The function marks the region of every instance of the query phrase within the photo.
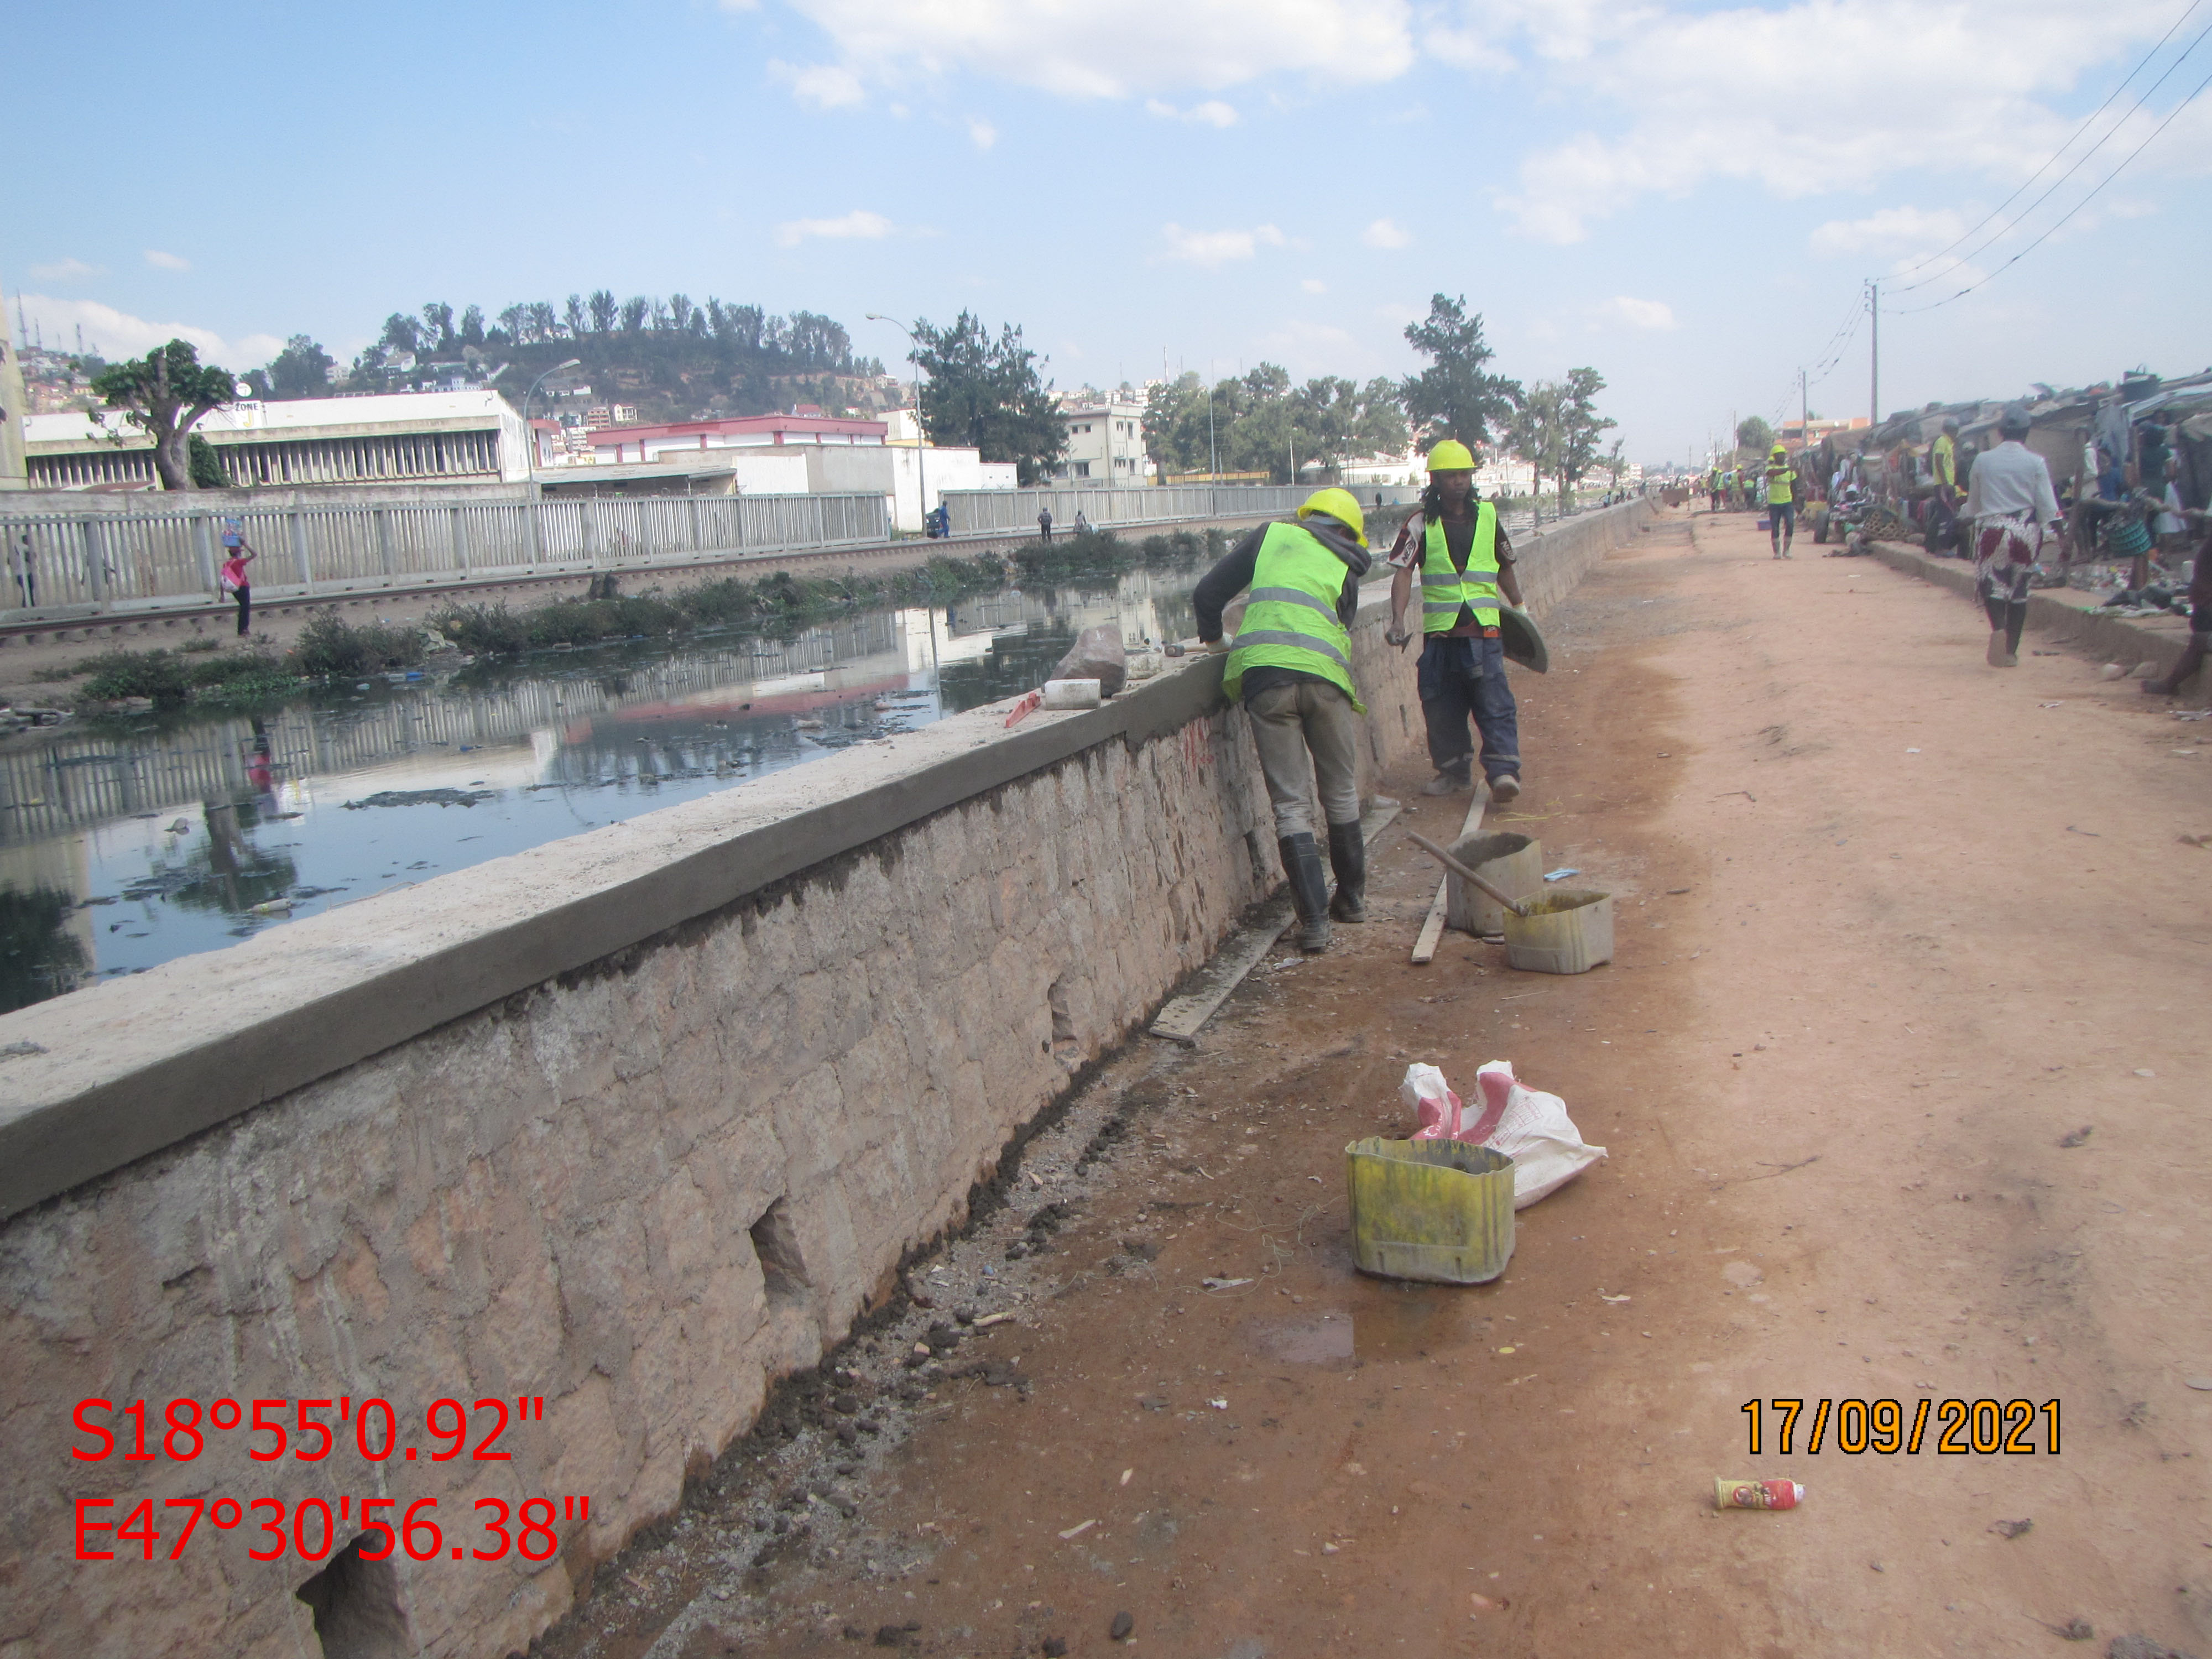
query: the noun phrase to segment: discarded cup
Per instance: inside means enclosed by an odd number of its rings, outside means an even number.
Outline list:
[[[1715,1480],[1716,1509],[1777,1510],[1794,1509],[1801,1503],[1805,1490],[1802,1484],[1785,1480],[1735,1480],[1720,1477]]]

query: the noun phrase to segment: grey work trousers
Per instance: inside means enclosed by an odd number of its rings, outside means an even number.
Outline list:
[[[1328,824],[1357,823],[1360,818],[1357,763],[1358,722],[1352,701],[1339,687],[1319,680],[1300,680],[1272,685],[1248,696],[1245,700],[1279,839],[1302,833],[1322,836],[1323,825],[1316,819],[1316,783],[1320,807]]]

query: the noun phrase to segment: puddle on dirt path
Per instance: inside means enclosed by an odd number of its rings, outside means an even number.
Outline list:
[[[1351,1310],[1322,1313],[1305,1319],[1254,1318],[1245,1322],[1244,1340],[1272,1358],[1291,1364],[1326,1364],[1403,1360],[1432,1355],[1466,1344],[1475,1338],[1474,1321],[1480,1316],[1462,1290],[1437,1286],[1370,1285],[1363,1281],[1356,1288],[1356,1303]]]

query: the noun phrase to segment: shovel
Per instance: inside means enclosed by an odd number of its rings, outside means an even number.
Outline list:
[[[1511,898],[1441,847],[1417,833],[1408,831],[1409,838],[1447,868],[1515,915],[1526,920],[1530,914],[1523,902]]]

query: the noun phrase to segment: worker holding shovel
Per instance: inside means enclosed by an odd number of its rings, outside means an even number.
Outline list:
[[[1436,444],[1427,457],[1430,482],[1418,512],[1408,518],[1393,546],[1390,643],[1402,647],[1411,641],[1404,622],[1416,570],[1420,574],[1423,650],[1417,673],[1430,755],[1437,775],[1422,788],[1425,795],[1445,795],[1470,788],[1476,749],[1468,726],[1471,717],[1481,739],[1480,758],[1494,802],[1509,803],[1521,793],[1516,705],[1507,681],[1498,605],[1500,593],[1517,611],[1523,605],[1510,542],[1499,524],[1495,502],[1474,499],[1474,458],[1464,444],[1449,438]]]
[[[1193,597],[1200,641],[1229,653],[1222,690],[1247,708],[1274,816],[1279,852],[1301,926],[1299,947],[1310,953],[1327,949],[1331,919],[1364,923],[1364,857],[1357,769],[1360,703],[1351,674],[1350,624],[1358,611],[1359,583],[1371,565],[1359,502],[1348,490],[1332,487],[1317,491],[1298,509],[1296,520],[1267,525],[1241,538],[1199,584]],[[1223,612],[1231,599],[1249,587],[1250,594],[1232,646],[1223,639]],[[1315,834],[1323,822],[1337,886],[1332,900]]]

